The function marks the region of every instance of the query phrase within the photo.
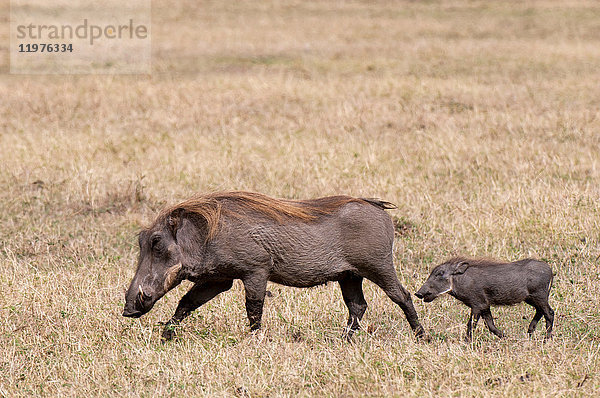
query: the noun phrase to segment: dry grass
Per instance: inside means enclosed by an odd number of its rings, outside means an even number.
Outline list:
[[[598,292],[600,244],[600,9],[596,1],[243,2],[153,1],[153,76],[0,76],[0,265],[0,396],[172,395],[251,396],[590,396],[600,390],[600,296]],[[192,192],[243,188],[292,199],[335,194],[378,196],[398,204],[399,233],[395,248],[396,264],[403,283],[414,292],[434,264],[452,254],[483,255],[512,260],[532,255],[548,261],[557,274],[550,299],[556,313],[555,340],[544,344],[540,330],[532,341],[524,333],[533,311],[525,305],[493,311],[508,339],[497,340],[479,326],[472,344],[462,342],[468,309],[449,297],[416,306],[423,324],[433,337],[432,343],[416,343],[400,310],[377,288],[366,282],[366,295],[370,306],[353,345],[339,339],[347,314],[336,284],[305,290],[270,285],[262,333],[248,333],[241,284],[201,308],[181,326],[178,340],[161,345],[159,321],[168,320],[186,286],[174,290],[141,320],[122,319],[123,293],[134,271],[137,252],[135,234],[164,205],[189,196]],[[8,18],[0,19],[1,49],[6,52]],[[2,69],[9,64],[4,52]]]

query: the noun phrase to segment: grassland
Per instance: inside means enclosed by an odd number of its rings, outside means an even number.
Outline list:
[[[153,0],[153,72],[151,76],[0,76],[0,396],[390,396],[594,396],[600,389],[600,184],[600,8],[596,1],[366,1],[222,2]],[[431,343],[416,343],[402,313],[373,283],[364,283],[369,308],[352,345],[339,338],[347,314],[337,284],[305,290],[269,285],[273,296],[266,301],[263,331],[252,335],[247,329],[241,284],[207,304],[182,324],[175,342],[159,343],[160,321],[167,321],[188,284],[175,289],[141,320],[121,318],[125,290],[134,272],[137,253],[135,233],[163,207],[197,191],[249,189],[278,197],[303,198],[342,193],[383,198],[398,204],[395,261],[402,283],[414,293],[433,265],[456,253],[512,260],[530,256],[548,260],[557,274],[549,303],[556,309],[555,339],[544,343],[541,324],[533,340],[525,336],[533,311],[524,305],[493,311],[507,338],[499,341],[479,326],[470,345],[462,340],[468,309],[447,296],[429,304],[415,303],[422,322],[433,338]],[[8,70],[8,17],[0,19],[1,68]],[[1,15],[8,14],[8,2],[2,1]]]

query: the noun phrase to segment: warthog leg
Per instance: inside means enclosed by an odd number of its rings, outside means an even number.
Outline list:
[[[166,324],[162,333],[162,338],[165,340],[169,340],[173,338],[174,334],[173,326],[178,324],[184,319],[193,311],[219,294],[230,289],[232,286],[233,280],[228,281],[197,283],[182,297],[173,316]]]
[[[547,296],[538,294],[531,297],[526,300],[526,303],[530,304],[536,309],[536,313],[529,326],[528,331],[529,335],[531,336],[537,325],[542,316],[544,316],[546,323],[546,339],[552,338],[552,332],[554,316],[554,312],[549,305]]]
[[[489,308],[488,308],[481,312],[481,315],[485,322],[490,332],[503,339],[504,335],[496,326],[495,326],[491,312]]]
[[[397,278],[391,258],[389,259],[390,263],[380,268],[380,272],[367,275],[362,275],[373,282],[383,289],[390,299],[402,309],[411,327],[417,338],[421,338],[426,337],[424,329],[420,323],[409,292],[405,289]]]
[[[362,284],[363,278],[355,274],[351,274],[343,279],[339,280],[339,282],[344,301],[349,311],[348,323],[346,333],[346,338],[350,339],[355,331],[360,328],[360,322],[367,308],[367,304],[363,295]]]
[[[471,341],[472,337],[472,332],[476,327],[480,317],[480,315],[479,311],[476,311],[472,309],[470,315],[469,320],[467,324],[467,332],[466,339],[467,341]]]
[[[542,317],[543,316],[543,312],[539,309],[536,308],[536,312],[532,320],[529,325],[528,330],[528,334],[531,336],[533,333],[537,325],[537,324]]]
[[[264,301],[266,293],[266,288],[268,280],[268,275],[262,270],[258,270],[245,276],[242,280],[245,288],[246,304],[246,310],[250,325],[250,329],[254,331],[260,329],[263,310]]]

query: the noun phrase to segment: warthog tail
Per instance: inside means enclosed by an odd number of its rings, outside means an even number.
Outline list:
[[[550,281],[547,289],[548,295],[549,296],[551,288],[552,288],[554,276],[555,275],[557,274],[553,273],[550,278]]]
[[[359,198],[362,200],[370,204],[383,209],[396,209],[397,207],[396,205],[392,203],[387,201],[383,201],[379,199],[373,198]]]

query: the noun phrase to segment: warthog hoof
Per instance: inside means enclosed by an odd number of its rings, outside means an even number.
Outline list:
[[[163,330],[162,334],[161,335],[161,340],[164,342],[172,340],[175,335],[175,326],[173,325],[167,325]]]
[[[425,330],[421,327],[415,331],[415,335],[418,341],[428,342],[426,343],[428,343],[432,341],[431,337],[427,332],[426,334]]]

